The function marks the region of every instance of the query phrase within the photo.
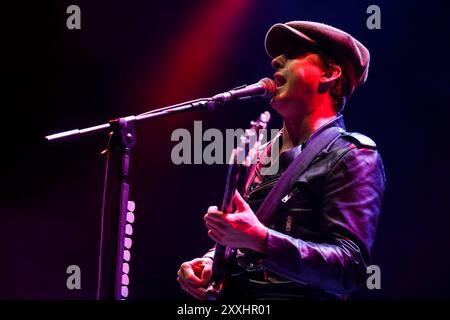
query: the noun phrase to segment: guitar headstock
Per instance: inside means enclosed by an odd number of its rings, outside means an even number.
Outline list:
[[[257,152],[263,140],[266,127],[271,117],[269,111],[264,111],[266,112],[260,114],[260,115],[256,121],[250,121],[251,127],[245,130],[244,134],[240,137],[240,143],[239,147],[235,149],[231,159],[235,163],[243,165],[249,167],[254,161],[257,155]]]

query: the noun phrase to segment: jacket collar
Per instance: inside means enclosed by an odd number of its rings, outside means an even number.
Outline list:
[[[306,146],[311,139],[315,136],[322,132],[326,129],[332,127],[337,127],[342,128],[345,132],[345,125],[343,117],[340,113],[338,115],[324,124],[311,134],[307,141],[299,145],[281,153],[279,157],[279,164],[283,172],[290,164],[300,153]]]
[[[342,114],[338,114],[337,116],[326,123],[313,132],[307,141],[306,141],[302,144],[302,148],[304,148],[309,141],[314,137],[325,130],[326,129],[332,127],[338,127],[344,130],[345,131],[346,129],[344,121],[343,116]]]

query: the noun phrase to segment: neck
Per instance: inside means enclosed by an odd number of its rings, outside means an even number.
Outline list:
[[[281,152],[290,149],[303,143],[318,129],[322,126],[336,117],[336,112],[331,108],[328,107],[324,108],[316,108],[314,112],[307,114],[301,115],[298,119],[294,118],[284,119],[283,128],[283,143]]]

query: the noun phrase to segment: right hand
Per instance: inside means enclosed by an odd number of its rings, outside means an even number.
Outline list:
[[[177,273],[177,280],[180,284],[181,288],[195,298],[201,300],[206,300],[206,289],[209,283],[212,273],[212,259],[208,258],[197,258],[190,261],[184,262],[180,267]]]

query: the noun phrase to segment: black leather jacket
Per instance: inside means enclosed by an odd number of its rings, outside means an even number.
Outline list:
[[[347,294],[365,285],[367,277],[366,269],[370,262],[370,253],[382,204],[385,185],[385,179],[382,160],[374,142],[367,137],[357,133],[346,133],[342,116],[338,116],[315,132],[313,136],[332,125],[342,128],[342,134],[321,152],[317,156],[306,171],[298,179],[291,191],[284,197],[279,209],[279,219],[275,224],[269,227],[266,254],[255,259],[250,264],[238,254],[238,262],[247,269],[238,267],[233,275],[225,285],[225,298],[301,298],[325,299],[332,298],[344,298]],[[307,147],[307,143],[282,153],[279,158],[279,173],[272,175],[261,175],[262,166],[257,164],[246,194],[246,199],[255,212],[282,173],[303,148]],[[270,145],[263,152],[269,156]]]

